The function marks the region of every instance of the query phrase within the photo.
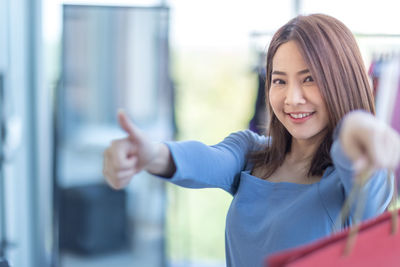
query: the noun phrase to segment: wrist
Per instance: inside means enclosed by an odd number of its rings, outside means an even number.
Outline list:
[[[154,155],[153,155],[151,160],[147,166],[145,168],[146,171],[152,174],[165,177],[172,177],[176,169],[171,154],[167,145],[163,143],[157,143],[152,145],[154,145]]]
[[[160,158],[162,157],[163,149],[163,144],[161,143],[151,143],[151,146],[150,151],[151,151],[148,156],[148,162],[144,168],[145,171],[152,172],[157,171],[158,166],[160,162]]]

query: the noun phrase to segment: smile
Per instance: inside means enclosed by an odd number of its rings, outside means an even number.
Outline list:
[[[314,113],[315,112],[310,112],[306,113],[288,113],[290,117],[291,117],[295,119],[301,119],[307,117],[308,117]]]

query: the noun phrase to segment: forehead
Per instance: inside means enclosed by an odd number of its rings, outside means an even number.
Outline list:
[[[273,58],[273,70],[286,71],[288,72],[292,70],[295,71],[302,70],[308,68],[308,67],[302,55],[298,45],[295,41],[289,41],[279,46]]]

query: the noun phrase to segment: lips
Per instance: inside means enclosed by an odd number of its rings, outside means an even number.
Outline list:
[[[301,119],[309,116],[313,114],[315,112],[303,112],[299,113],[288,113],[288,115],[295,119]]]
[[[316,112],[289,112],[287,113],[286,113],[292,122],[297,123],[302,123],[306,121],[312,117],[312,115]]]

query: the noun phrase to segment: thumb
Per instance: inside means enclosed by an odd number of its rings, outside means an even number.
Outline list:
[[[128,117],[125,112],[121,109],[119,110],[118,111],[118,120],[119,124],[126,133],[131,137],[136,137],[136,128],[132,122]]]
[[[356,174],[360,174],[361,172],[366,170],[368,167],[368,159],[364,156],[360,156],[359,158],[354,161],[353,165],[354,171],[355,169]]]

